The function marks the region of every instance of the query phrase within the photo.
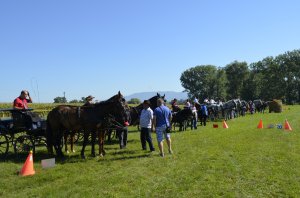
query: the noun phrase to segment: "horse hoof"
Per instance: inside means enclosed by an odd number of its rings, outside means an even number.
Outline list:
[[[104,157],[104,155],[102,154],[98,155],[101,157]]]
[[[82,159],[86,159],[86,156],[84,155],[81,156]]]
[[[66,153],[69,154],[70,153],[67,149]]]
[[[71,151],[74,153],[77,151],[73,150]]]
[[[91,153],[92,157],[96,157],[96,155],[94,154],[92,154]]]

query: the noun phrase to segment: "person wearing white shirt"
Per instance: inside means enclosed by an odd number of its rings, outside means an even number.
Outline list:
[[[184,109],[185,108],[190,108],[191,107],[190,100],[188,98],[185,103]]]
[[[199,105],[199,102],[197,98],[195,96],[194,101],[194,103],[198,103]]]
[[[151,108],[150,107],[150,102],[147,100],[146,99],[143,103],[143,110],[141,111],[140,120],[140,125],[141,131],[140,138],[143,150],[147,150],[147,147],[146,142],[148,142],[149,146],[151,152],[156,150],[155,149],[153,146],[151,134],[152,128],[151,130],[153,119],[153,112]]]

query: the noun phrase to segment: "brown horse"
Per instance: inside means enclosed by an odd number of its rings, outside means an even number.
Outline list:
[[[62,105],[58,106],[49,112],[47,119],[47,128],[46,133],[48,150],[50,154],[53,154],[53,145],[55,149],[58,156],[63,157],[61,140],[63,135],[66,131],[84,131],[84,142],[82,147],[81,154],[82,158],[85,158],[84,152],[88,139],[90,132],[92,133],[92,155],[95,156],[95,151],[94,147],[96,132],[98,132],[99,138],[99,155],[103,156],[105,154],[104,147],[103,149],[104,144],[105,128],[109,125],[107,117],[114,117],[115,120],[122,125],[127,121],[127,118],[125,110],[125,100],[120,92],[106,101],[105,101],[91,105],[93,106],[82,107],[67,105]]]

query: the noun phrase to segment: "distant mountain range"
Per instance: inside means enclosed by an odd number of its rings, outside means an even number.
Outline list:
[[[184,100],[188,98],[188,96],[186,92],[182,92],[168,91],[160,91],[158,92],[145,92],[135,93],[128,96],[125,96],[125,98],[127,101],[133,98],[138,98],[141,102],[145,100],[149,99],[154,96],[158,93],[162,95],[166,94],[165,95],[165,99],[168,101],[170,101],[174,99],[175,98],[179,100]]]

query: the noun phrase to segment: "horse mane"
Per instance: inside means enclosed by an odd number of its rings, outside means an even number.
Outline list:
[[[107,101],[102,101],[94,104],[92,105],[91,106],[91,107],[94,106],[96,107],[105,105],[110,104],[112,104],[116,102],[117,101],[109,100],[105,100]]]
[[[124,99],[122,94],[119,92],[117,92],[119,93],[115,95],[104,101],[103,101],[93,104],[95,107],[99,107],[100,106],[109,104],[114,103],[117,101],[121,102],[125,102],[125,99]]]

